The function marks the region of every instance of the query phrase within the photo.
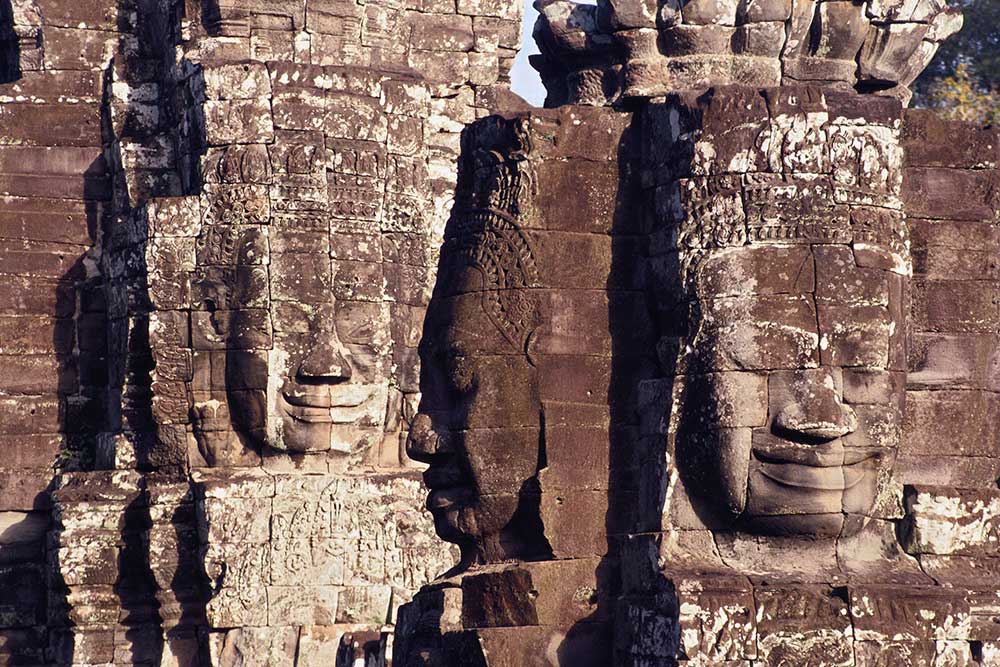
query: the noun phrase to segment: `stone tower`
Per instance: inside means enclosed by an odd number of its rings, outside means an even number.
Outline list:
[[[477,666],[825,665],[978,666],[1000,665],[998,346],[997,133],[906,110],[910,84],[961,18],[936,1],[742,0],[539,2],[537,66],[548,88],[548,110],[525,111],[509,96],[507,71],[519,45],[520,2],[501,0],[0,0],[0,558],[0,665],[316,666],[369,664]]]
[[[1000,456],[993,377],[997,354],[996,133],[905,109],[910,84],[962,18],[941,3],[601,2],[594,6],[540,1],[535,64],[548,88],[547,110],[482,120],[465,131],[458,188],[421,343],[422,400],[408,446],[411,456],[428,463],[429,505],[440,537],[460,545],[464,559],[456,571],[422,590],[401,612],[397,665],[617,665],[635,667],[686,665],[964,665],[998,665]]]

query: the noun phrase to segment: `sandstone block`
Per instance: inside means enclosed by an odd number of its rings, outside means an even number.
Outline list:
[[[907,391],[901,455],[983,456],[993,456],[996,450],[989,443],[995,442],[998,426],[994,406],[997,400],[991,392],[938,390],[940,391]]]
[[[851,615],[855,630],[857,640],[882,642],[890,638],[895,641],[921,642],[959,638],[967,635],[970,626],[969,603],[953,592],[930,589],[914,589],[903,592],[893,587],[859,586],[850,590]]]
[[[44,52],[45,69],[56,70],[95,70],[104,67],[112,57],[117,40],[115,33],[109,31],[82,29],[77,27],[65,28],[50,26],[45,30],[46,46]]]
[[[269,625],[276,626],[282,624],[305,625],[331,625],[337,615],[339,588],[326,586],[267,586],[267,620]]]
[[[227,100],[263,98],[269,96],[271,92],[270,80],[265,66],[258,62],[236,62],[208,66],[203,68],[205,94],[208,100]]]
[[[391,620],[391,610],[392,588],[386,585],[375,585],[373,586],[348,586],[341,590],[337,610],[337,623],[369,624],[378,626],[387,623]]]
[[[203,539],[211,543],[245,543],[262,544],[267,542],[270,536],[271,506],[271,498],[209,498],[204,499],[203,515],[199,517],[199,531]]]
[[[274,140],[274,128],[271,116],[270,106],[265,98],[241,100],[207,101],[205,105],[206,127],[206,140],[209,145],[223,145],[237,143],[268,143]]]
[[[916,166],[962,168],[990,168],[1000,162],[1000,146],[994,129],[980,127],[970,124],[946,120],[931,111],[913,109],[907,110],[902,130],[902,139],[909,165]]]
[[[438,14],[413,14],[412,19],[413,33],[410,41],[412,48],[437,51],[453,51],[466,52],[472,50],[474,43],[474,35],[472,27],[472,19],[466,16],[453,16]]]
[[[913,167],[904,171],[902,196],[908,205],[908,213],[913,216],[934,219],[963,220],[975,220],[992,219],[994,206],[989,181],[991,172],[931,167]]]
[[[906,520],[907,532],[904,545],[908,552],[916,554],[927,553],[942,555],[979,555],[996,554],[1000,541],[1000,493],[994,490],[962,490],[939,487],[908,487],[906,499],[907,516]]]
[[[59,146],[94,147],[100,146],[100,109],[98,104],[49,104],[41,106],[34,104],[5,104],[0,109],[0,117],[4,130],[0,135],[0,145]]]
[[[210,651],[212,655],[212,664],[226,665],[241,664],[247,667],[293,667],[298,631],[293,627],[248,627],[230,630],[222,634],[213,636],[210,640]]]

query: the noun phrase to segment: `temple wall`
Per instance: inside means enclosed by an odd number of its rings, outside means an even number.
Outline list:
[[[0,17],[11,17],[11,23],[0,28],[4,62],[0,67],[0,240],[3,259],[2,331],[0,337],[0,429],[2,444],[0,558],[0,627],[0,659],[6,664],[46,664],[50,602],[59,602],[47,594],[55,570],[48,561],[56,554],[47,542],[51,505],[49,490],[57,469],[93,466],[92,445],[105,424],[104,395],[108,375],[105,363],[105,308],[99,275],[99,254],[94,252],[102,225],[111,209],[112,190],[102,135],[103,68],[117,46],[116,9],[113,2],[77,3],[0,2]]]
[[[540,32],[549,97],[597,104],[526,113],[509,94],[507,73],[519,45],[521,3],[509,0],[0,0],[0,665],[288,666],[377,664],[524,667],[528,665],[799,665],[975,667],[1000,666],[1000,513],[998,132],[902,109],[910,81],[960,23],[956,9],[883,3],[778,3],[764,9],[714,3],[652,6],[545,4]]]
[[[0,313],[0,664],[334,664],[352,654],[384,653],[398,605],[455,562],[455,551],[434,536],[417,467],[401,453],[419,389],[416,348],[454,183],[460,131],[509,95],[507,72],[520,43],[520,4],[505,2],[76,2],[0,2],[0,245],[3,259]],[[281,437],[274,376],[296,372],[287,356],[316,340],[332,341],[349,369],[334,379],[365,400],[346,399],[327,439]],[[309,328],[319,313],[336,321],[335,330]],[[348,630],[358,646],[339,647]],[[226,406],[231,393],[250,400]]]
[[[897,451],[882,474],[864,528],[829,539],[735,529],[691,501],[695,492],[718,491],[711,481],[698,485],[671,478],[662,519],[649,507],[624,558],[624,621],[615,628],[631,654],[624,664],[649,665],[676,654],[680,665],[831,664],[856,665],[993,665],[1000,659],[1000,644],[991,620],[999,607],[996,586],[1000,464],[994,389],[997,347],[996,217],[997,131],[940,119],[927,110],[910,110],[898,122],[900,152],[887,168],[902,172],[899,191],[912,259],[912,280],[905,278],[900,308],[906,312],[905,355],[890,368],[906,368],[905,397]],[[719,151],[694,148],[695,174],[699,157],[726,163],[742,129],[729,132],[706,100],[699,138]],[[846,350],[842,336],[867,325],[860,318],[831,329],[825,350]],[[679,395],[674,381],[646,383],[647,401],[655,405],[658,396]],[[819,310],[831,283],[817,258],[814,279]],[[727,426],[751,413],[741,406],[760,404],[751,396],[720,418]],[[676,451],[668,449],[666,469],[672,471],[683,464],[679,435]],[[867,102],[864,124],[882,123],[876,102]],[[795,142],[787,142],[779,149],[785,164],[794,164]],[[716,280],[754,270],[734,263]],[[864,446],[896,437],[870,430]],[[801,288],[765,286],[783,299]],[[797,220],[809,221],[808,208],[822,199],[814,192]],[[668,248],[652,271],[673,266]],[[878,282],[855,282],[856,299]],[[664,432],[664,421],[647,421],[651,434]],[[705,209],[688,204],[692,226]],[[762,339],[785,352],[780,334]],[[785,251],[794,252],[797,236],[787,236]],[[832,235],[812,248],[834,248]],[[655,136],[659,117],[651,114],[650,134]],[[657,561],[659,577],[642,566]],[[881,175],[857,184],[864,188],[886,175]],[[843,159],[834,168],[853,171]],[[641,498],[656,507],[656,495]],[[695,202],[701,190],[685,193]],[[659,166],[652,173],[673,173]]]

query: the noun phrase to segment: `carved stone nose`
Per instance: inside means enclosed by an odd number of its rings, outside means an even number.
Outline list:
[[[350,379],[352,371],[345,353],[337,340],[331,341],[315,342],[300,364],[298,370],[298,376],[304,379],[340,381]]]
[[[848,434],[856,430],[858,423],[856,414],[850,406],[843,404],[833,392],[823,392],[809,401],[793,402],[784,406],[775,417],[774,425],[777,430],[823,441],[829,441]]]
[[[437,436],[433,429],[431,418],[425,414],[417,414],[413,421],[409,431],[405,447],[407,455],[414,460],[422,462],[429,462],[431,456],[437,453]]]
[[[433,463],[436,459],[447,458],[456,453],[456,442],[448,432],[435,429],[431,417],[426,414],[420,413],[414,418],[408,434],[405,448],[408,456],[414,460],[426,463]],[[448,455],[443,457],[439,455]]]

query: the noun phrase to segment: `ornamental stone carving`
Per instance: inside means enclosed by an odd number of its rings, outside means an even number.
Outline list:
[[[896,99],[827,88],[786,86],[777,88],[724,87],[675,94],[630,113],[577,106],[481,121],[466,131],[460,185],[424,330],[421,409],[407,447],[429,466],[425,476],[438,535],[461,546],[463,562],[401,609],[394,659],[401,665],[575,665],[990,664],[998,650],[990,624],[998,594],[994,579],[976,574],[996,571],[998,455],[990,361],[997,356],[995,282],[971,277],[991,275],[991,259],[957,259],[958,232],[995,234],[996,134],[904,110]],[[933,293],[962,293],[966,306],[928,306]],[[975,149],[947,149],[953,131]],[[964,204],[952,187],[959,182],[975,203]]]
[[[804,84],[830,86],[910,100],[909,85],[929,63],[941,42],[962,27],[961,12],[938,0],[903,2],[824,0],[806,2],[710,0],[652,2],[648,0],[603,0],[595,5],[581,5],[565,0],[540,0],[536,5],[540,14],[534,33],[542,53],[532,58],[549,92],[548,106],[570,103],[602,105],[631,99],[658,97],[677,90],[729,84],[764,86]]]
[[[697,512],[718,512],[749,532],[831,537],[858,532],[871,513],[881,484],[888,479],[899,443],[905,386],[905,301],[910,289],[909,241],[901,208],[902,154],[899,137],[902,115],[898,105],[869,98],[789,88],[758,94],[743,90],[715,91],[694,102],[670,104],[650,112],[653,126],[675,115],[675,136],[664,122],[666,145],[660,155],[686,157],[647,165],[654,186],[655,234],[666,246],[651,258],[652,289],[664,328],[658,346],[662,366],[673,377],[669,432],[680,483],[671,485],[674,504],[687,492]],[[733,128],[737,112],[743,122]]]
[[[509,96],[507,72],[519,46],[519,1],[0,0],[0,653],[0,665],[322,666],[601,667],[701,666],[994,667],[1000,664],[1000,262],[1000,131],[942,120],[929,110],[904,110],[911,82],[962,19],[940,0],[603,0],[595,6],[539,0],[537,65],[555,109],[526,111]]]

